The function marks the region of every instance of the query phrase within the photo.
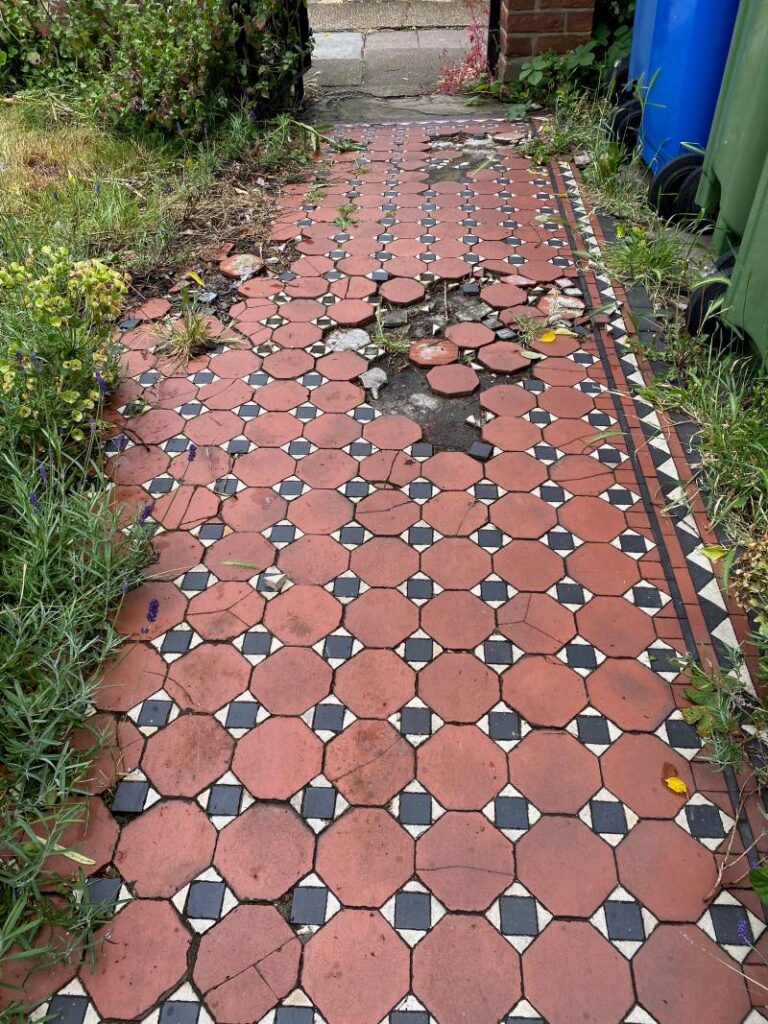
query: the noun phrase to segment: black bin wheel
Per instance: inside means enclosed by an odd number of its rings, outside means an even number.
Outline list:
[[[642,117],[642,106],[639,99],[633,98],[625,101],[615,110],[610,123],[610,135],[613,140],[629,149],[634,149],[637,143]]]
[[[677,208],[681,189],[690,175],[695,171],[700,171],[703,164],[703,153],[686,153],[672,159],[658,171],[654,177],[649,190],[649,201],[651,205],[663,219],[670,220],[679,215]]]
[[[740,347],[741,340],[733,329],[723,322],[720,316],[722,301],[727,291],[727,284],[722,281],[708,281],[692,290],[689,297],[686,326],[688,333],[694,336],[708,337],[713,346],[722,349]],[[724,277],[729,277],[735,264],[735,254],[728,252],[717,259],[715,263],[716,272]]]

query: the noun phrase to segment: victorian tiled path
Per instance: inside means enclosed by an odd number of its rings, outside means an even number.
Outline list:
[[[100,759],[85,844],[92,895],[127,901],[98,936],[96,966],[60,970],[48,1009],[61,1024],[148,1019],[155,1024],[381,1024],[583,1024],[758,1024],[764,990],[745,984],[744,971],[761,981],[762,909],[743,881],[745,860],[727,873],[735,887],[719,888],[717,866],[750,842],[748,826],[735,833],[727,781],[702,762],[696,733],[683,721],[680,658],[718,654],[733,634],[690,515],[661,513],[686,465],[677,437],[630,393],[641,378],[608,282],[577,266],[573,251],[600,246],[599,230],[584,210],[577,181],[567,166],[534,171],[509,141],[487,138],[510,127],[476,121],[346,129],[363,144],[358,152],[327,153],[322,197],[302,206],[309,185],[290,186],[282,198],[272,237],[285,265],[233,285],[230,315],[220,314],[218,347],[181,370],[162,363],[151,324],[126,325],[126,380],[116,400],[117,437],[110,443],[119,499],[151,510],[157,557],[147,584],[127,596],[116,623],[130,638],[98,688],[98,721],[116,734],[120,763]],[[432,368],[407,370],[420,396],[421,424],[364,390],[358,378],[377,358],[375,325],[364,351],[328,351],[331,330],[370,326],[377,308],[420,316],[431,302],[439,332],[413,354]],[[529,348],[515,340],[515,321],[580,290],[586,305],[610,310]],[[477,417],[476,441],[452,445],[432,424],[455,401]],[[139,321],[165,316],[169,304],[157,299],[138,312]],[[44,995],[52,977],[35,975],[29,989]],[[147,411],[122,415],[141,396]]]

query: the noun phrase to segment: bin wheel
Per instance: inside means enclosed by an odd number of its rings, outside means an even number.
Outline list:
[[[660,169],[654,177],[649,190],[649,201],[651,205],[664,220],[670,220],[675,217],[677,210],[676,206],[681,189],[686,180],[695,170],[700,169],[703,163],[703,154],[697,153],[687,153],[679,156],[670,161]]]
[[[618,143],[630,149],[634,149],[637,143],[642,119],[642,106],[639,99],[633,98],[625,101],[616,109],[611,119],[609,130],[611,138]]]
[[[686,328],[690,335],[708,337],[712,346],[721,349],[734,349],[742,346],[742,340],[734,329],[720,319],[720,305],[727,291],[727,285],[719,281],[710,281],[697,287],[690,293],[687,313]],[[735,254],[729,252],[720,257],[715,264],[716,270],[724,276],[729,277],[735,264]]]

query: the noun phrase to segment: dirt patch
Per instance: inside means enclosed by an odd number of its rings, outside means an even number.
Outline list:
[[[500,383],[511,383],[529,376],[528,370],[516,375],[497,375],[485,370],[477,370],[481,385],[473,395],[462,397],[442,397],[433,393],[427,381],[427,371],[414,366],[402,355],[388,355],[371,364],[385,370],[390,381],[376,400],[369,399],[371,405],[383,414],[402,414],[419,423],[424,432],[424,440],[431,444],[436,451],[467,451],[480,436],[480,427],[467,422],[468,417],[473,417],[481,425],[484,414],[479,401],[482,392]]]

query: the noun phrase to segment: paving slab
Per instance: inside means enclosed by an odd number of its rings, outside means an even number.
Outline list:
[[[89,853],[92,896],[127,901],[96,937],[96,962],[33,978],[45,1012],[66,1024],[120,1021],[287,1024],[572,1024],[760,1024],[762,992],[746,985],[741,965],[766,933],[760,903],[739,884],[712,894],[719,859],[750,841],[748,831],[730,840],[734,811],[723,779],[702,761],[699,738],[685,720],[680,658],[725,656],[735,634],[708,562],[696,552],[707,531],[695,515],[667,516],[667,499],[690,473],[674,429],[634,395],[645,379],[620,309],[531,359],[501,318],[488,317],[446,370],[451,397],[431,395],[420,368],[398,371],[410,416],[392,398],[367,394],[358,380],[378,351],[331,351],[324,341],[333,330],[373,319],[377,303],[406,298],[391,282],[410,281],[416,319],[428,293],[456,328],[461,294],[471,300],[482,284],[525,310],[560,277],[576,282],[590,308],[623,301],[622,290],[586,269],[579,254],[588,249],[598,263],[603,238],[570,166],[532,167],[516,148],[489,141],[507,122],[463,117],[343,126],[361,149],[322,155],[327,198],[310,197],[311,181],[288,185],[277,201],[272,250],[290,253],[290,272],[252,277],[233,298],[217,346],[185,367],[167,367],[146,329],[123,332],[126,393],[146,398],[148,411],[127,420],[117,395],[106,452],[119,501],[130,501],[154,527],[163,573],[127,596],[115,625],[128,639],[94,698],[126,747],[119,780],[80,833],[62,840]],[[154,826],[172,818],[189,832],[183,851]],[[335,204],[357,207],[345,229],[333,225]],[[144,308],[149,318],[166,314],[161,302]]]

